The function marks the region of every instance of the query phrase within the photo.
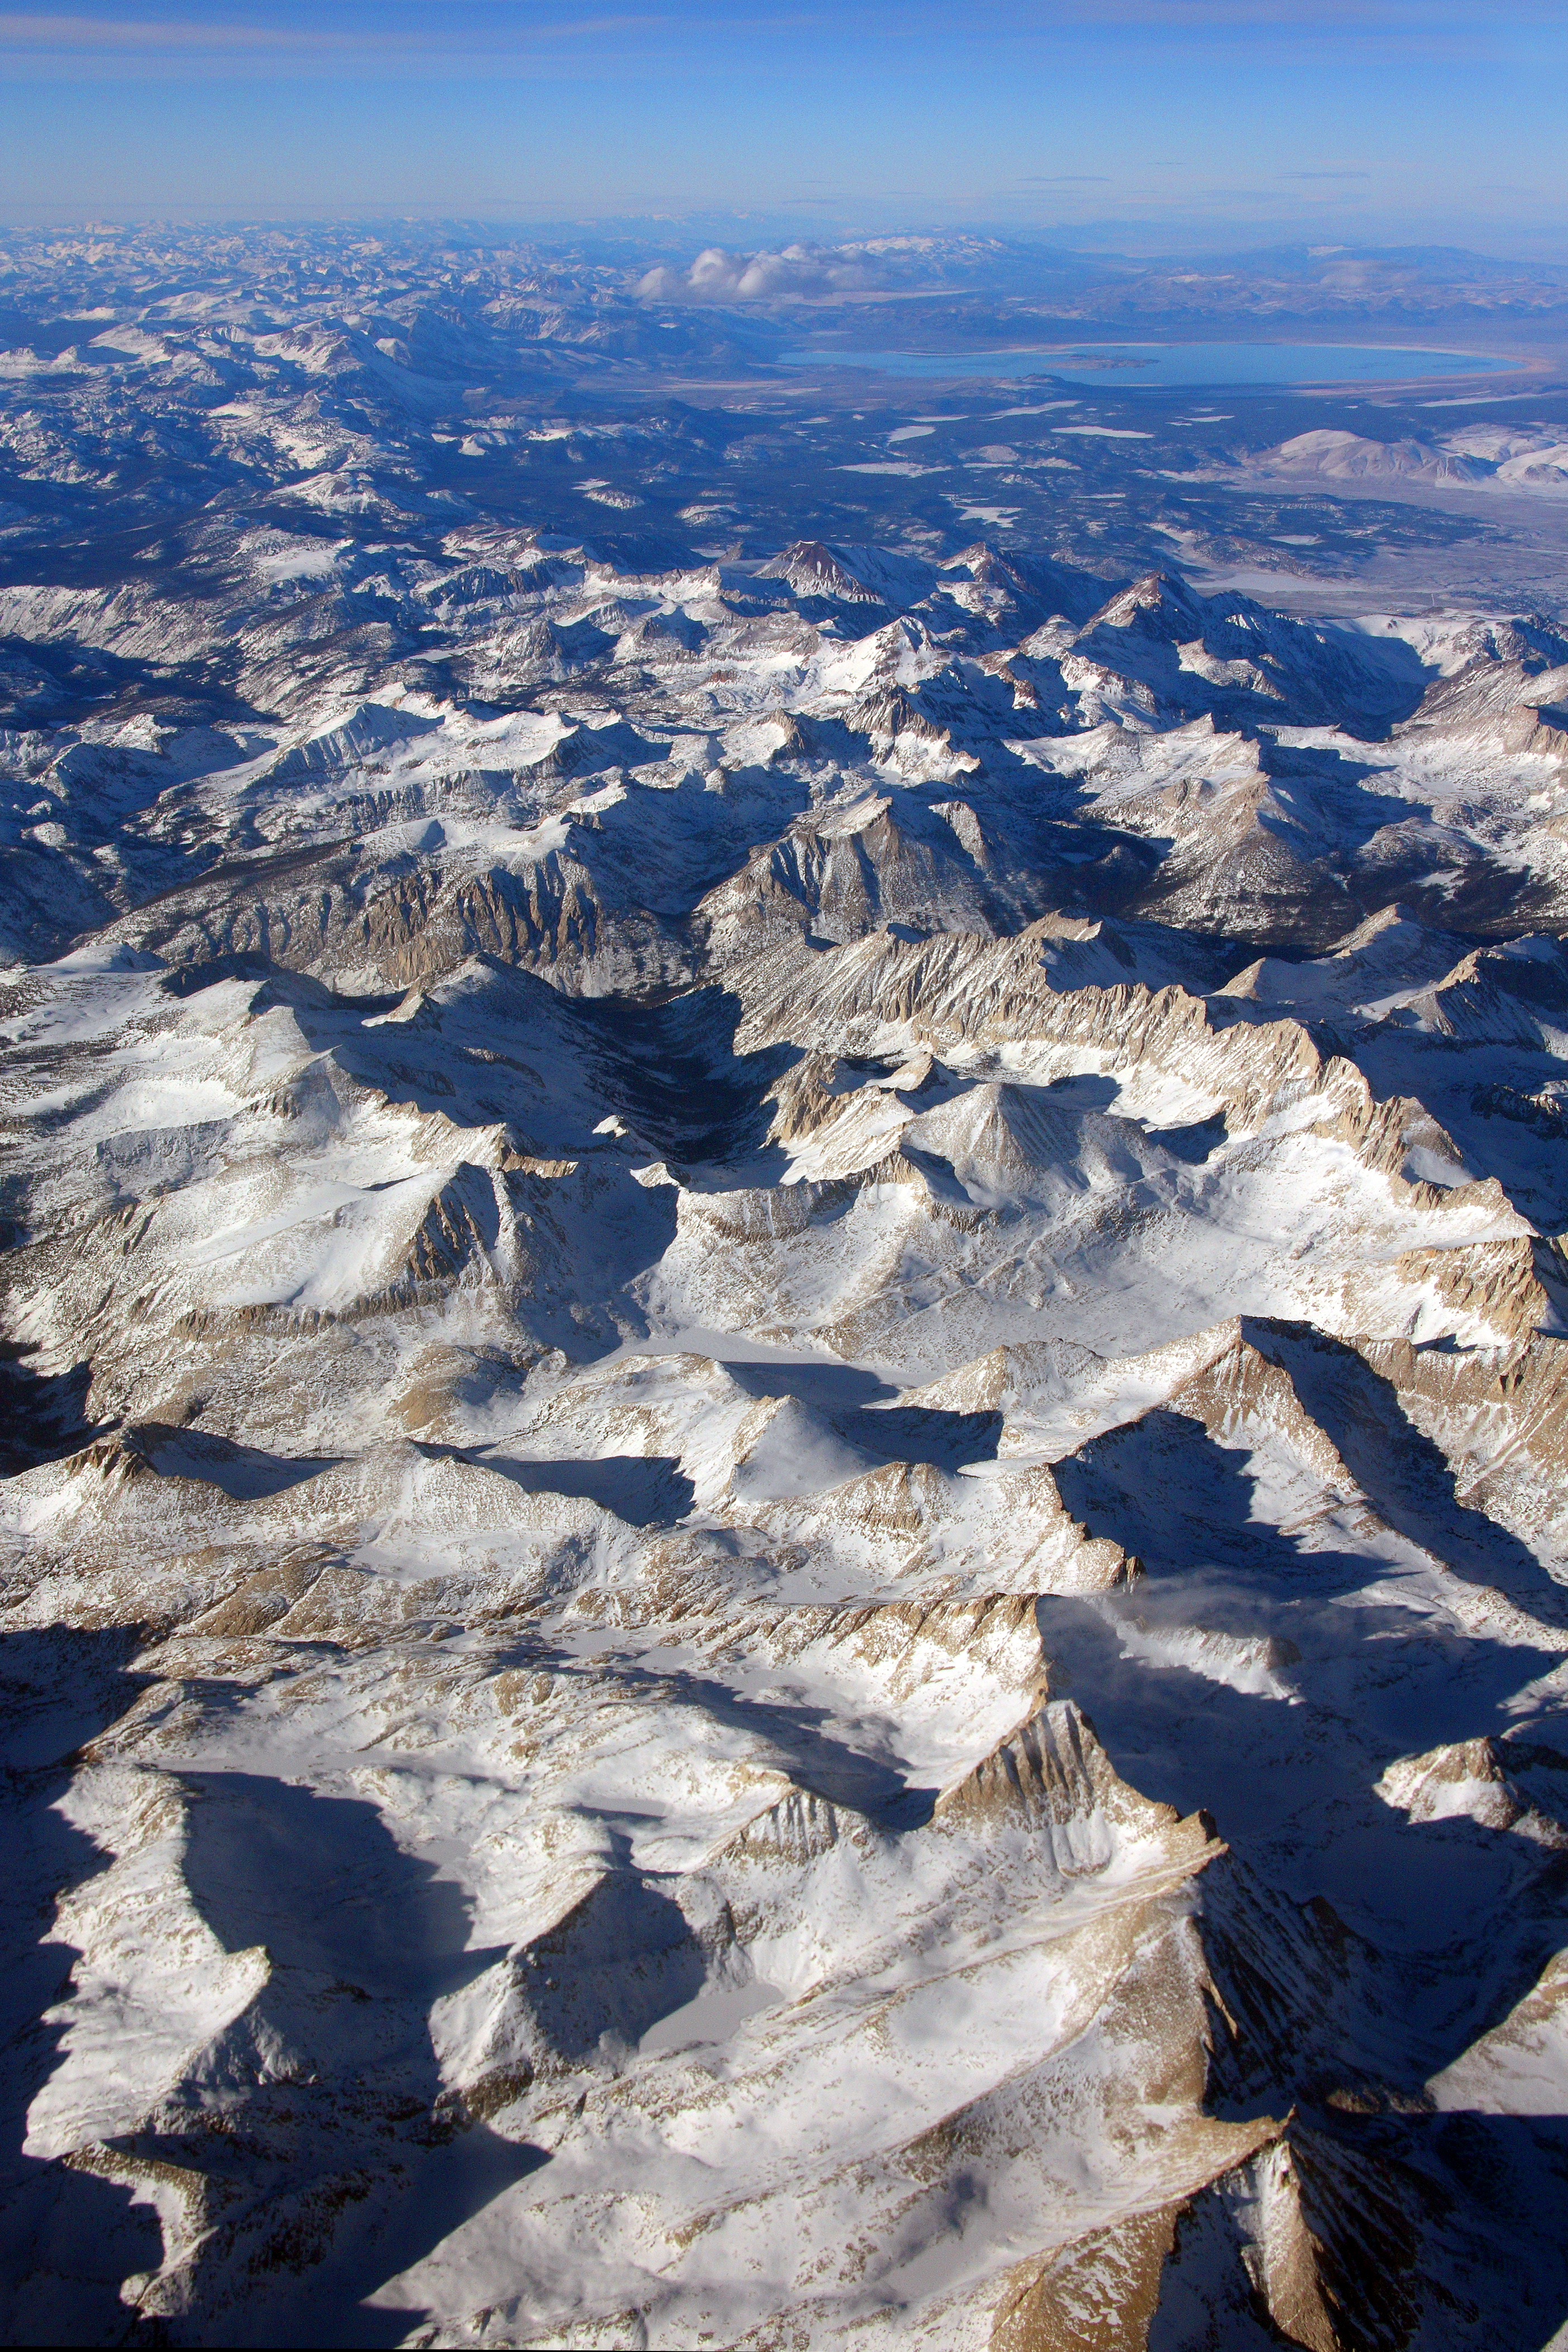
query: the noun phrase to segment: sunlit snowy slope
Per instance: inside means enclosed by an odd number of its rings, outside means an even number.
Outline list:
[[[1115,579],[979,541],[952,555],[817,541],[668,570],[492,520],[336,537],[317,506],[217,521],[190,573],[0,589],[16,702],[4,751],[4,1681],[7,1735],[7,2341],[930,2348],[930,2352],[1545,2347],[1568,2311],[1568,641],[1546,621],[1457,610],[1312,625],[1164,572]]]

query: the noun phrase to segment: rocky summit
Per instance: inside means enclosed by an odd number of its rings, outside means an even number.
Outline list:
[[[968,519],[858,538],[627,522],[666,458],[593,388],[643,358],[598,280],[480,293],[341,287],[325,324],[279,242],[210,299],[145,250],[111,320],[46,335],[40,285],[90,310],[97,249],[21,256],[32,340],[5,379],[1,918],[5,1231],[0,1656],[7,1730],[5,2312],[11,2342],[1170,2351],[1540,2347],[1568,2311],[1568,635],[1552,617],[1473,603],[1302,614],[1088,538],[1067,549]],[[468,390],[511,333],[552,373],[487,428]],[[540,450],[607,525],[527,520]],[[721,469],[718,426],[686,420],[668,464]]]

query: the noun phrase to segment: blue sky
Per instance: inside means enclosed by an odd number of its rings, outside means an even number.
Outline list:
[[[468,215],[511,223],[734,213],[804,235],[973,222],[1143,244],[1270,236],[1460,242],[1492,249],[1568,253],[1568,179],[1559,94],[1568,87],[1568,0],[764,0],[753,9],[706,0],[231,0],[79,3],[56,9],[0,8],[0,218]]]

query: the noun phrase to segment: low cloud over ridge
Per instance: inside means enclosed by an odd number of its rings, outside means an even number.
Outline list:
[[[886,279],[868,253],[811,247],[796,242],[780,252],[734,254],[716,246],[702,250],[685,272],[664,264],[648,270],[638,282],[637,294],[650,299],[730,302],[879,288]]]

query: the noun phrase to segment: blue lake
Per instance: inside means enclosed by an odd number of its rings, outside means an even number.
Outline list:
[[[1008,380],[1056,375],[1074,383],[1126,391],[1204,386],[1212,388],[1401,380],[1495,373],[1517,368],[1521,362],[1490,353],[1404,347],[1270,342],[1100,342],[1050,349],[1028,348],[945,353],[822,348],[783,354],[783,364],[796,367],[845,366],[910,378],[998,378]]]

